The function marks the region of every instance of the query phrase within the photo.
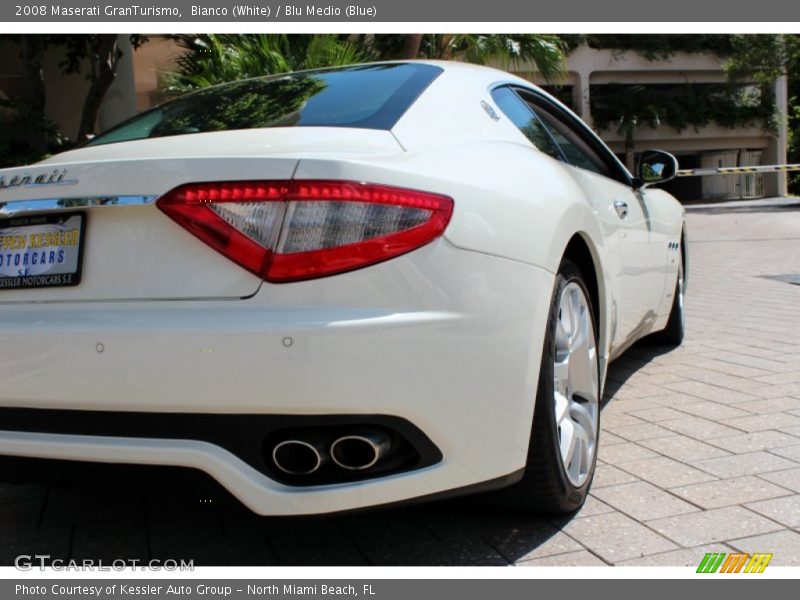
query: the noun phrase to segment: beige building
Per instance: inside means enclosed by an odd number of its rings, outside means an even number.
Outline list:
[[[691,126],[679,132],[664,123],[653,129],[646,125],[637,126],[635,133],[635,152],[655,147],[674,153],[683,168],[765,165],[786,163],[788,102],[786,77],[781,77],[775,84],[776,107],[779,114],[777,132],[771,132],[757,126],[731,129],[713,123],[698,129]],[[582,45],[569,55],[566,88],[558,94],[588,123],[594,127],[590,107],[592,89],[607,84],[630,84],[649,85],[695,83],[725,84],[726,80],[721,59],[713,54],[680,52],[665,60],[648,60],[637,52],[592,48]],[[686,199],[709,198],[741,198],[784,195],[787,189],[786,174],[767,174],[684,178],[673,183],[671,191]],[[598,132],[616,153],[624,154],[624,138],[614,126]],[[519,74],[541,84],[534,73]]]
[[[569,55],[567,81],[559,93],[585,121],[593,126],[590,108],[592,87],[607,84],[638,84],[725,83],[721,59],[711,54],[678,53],[666,60],[650,61],[633,51],[602,50],[581,46]],[[784,77],[775,84],[778,111],[781,117],[777,133],[754,127],[731,129],[712,124],[696,130],[690,127],[680,132],[665,124],[656,127],[638,126],[635,135],[635,149],[660,148],[677,154],[683,168],[735,166],[784,163],[786,159],[787,135],[787,85]],[[134,52],[126,36],[119,36],[124,55],[121,61],[117,79],[104,100],[99,116],[99,128],[105,129],[141,110],[147,109],[160,101],[158,86],[159,73],[172,67],[180,49],[171,41],[161,36],[150,36],[148,41]],[[673,183],[672,191],[684,199],[711,198],[738,198],[786,194],[786,176],[781,174],[684,178]],[[45,63],[45,80],[48,86],[46,113],[71,140],[77,133],[81,108],[88,84],[85,75],[60,76],[58,49],[48,50]],[[18,46],[7,41],[0,43],[0,98],[13,97],[20,93],[22,80]],[[624,140],[614,127],[598,132],[616,153],[624,153]],[[522,76],[538,82],[535,73],[520,72]]]

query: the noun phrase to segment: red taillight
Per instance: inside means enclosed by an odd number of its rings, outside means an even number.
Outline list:
[[[356,269],[392,258],[425,245],[442,234],[452,214],[453,200],[446,196],[388,186],[351,182],[329,181],[303,181],[253,182],[236,182],[187,184],[170,191],[156,202],[159,208],[188,231],[238,264],[270,282],[286,282],[314,278]]]

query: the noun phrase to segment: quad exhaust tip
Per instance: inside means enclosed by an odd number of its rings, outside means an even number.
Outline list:
[[[347,470],[359,471],[371,468],[389,451],[390,443],[388,436],[381,434],[355,434],[338,437],[331,446],[331,458],[336,465]]]
[[[289,439],[278,444],[273,448],[272,455],[273,463],[282,471],[290,475],[310,475],[317,471],[322,465],[324,461],[324,455],[317,446],[305,441],[294,439]]]

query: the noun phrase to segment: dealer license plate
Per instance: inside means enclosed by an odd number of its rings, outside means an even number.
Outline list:
[[[0,220],[0,290],[74,286],[80,284],[85,227],[85,212],[13,217]]]

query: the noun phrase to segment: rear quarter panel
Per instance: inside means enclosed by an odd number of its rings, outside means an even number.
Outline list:
[[[602,320],[600,346],[605,357],[608,343],[608,326],[615,321],[608,311],[616,306],[612,295],[615,288],[603,278],[619,269],[613,265],[616,254],[606,249],[615,240],[616,232],[604,232],[595,213],[596,208],[567,170],[572,168],[543,154],[529,145],[525,139],[524,143],[497,141],[411,151],[399,156],[369,159],[328,161],[316,159],[301,159],[295,177],[299,179],[330,178],[372,181],[444,194],[454,198],[454,212],[444,238],[451,244],[463,250],[494,256],[531,265],[555,274],[572,235],[580,234],[592,251],[597,268]],[[547,306],[541,306],[542,314],[535,317],[544,323]]]

